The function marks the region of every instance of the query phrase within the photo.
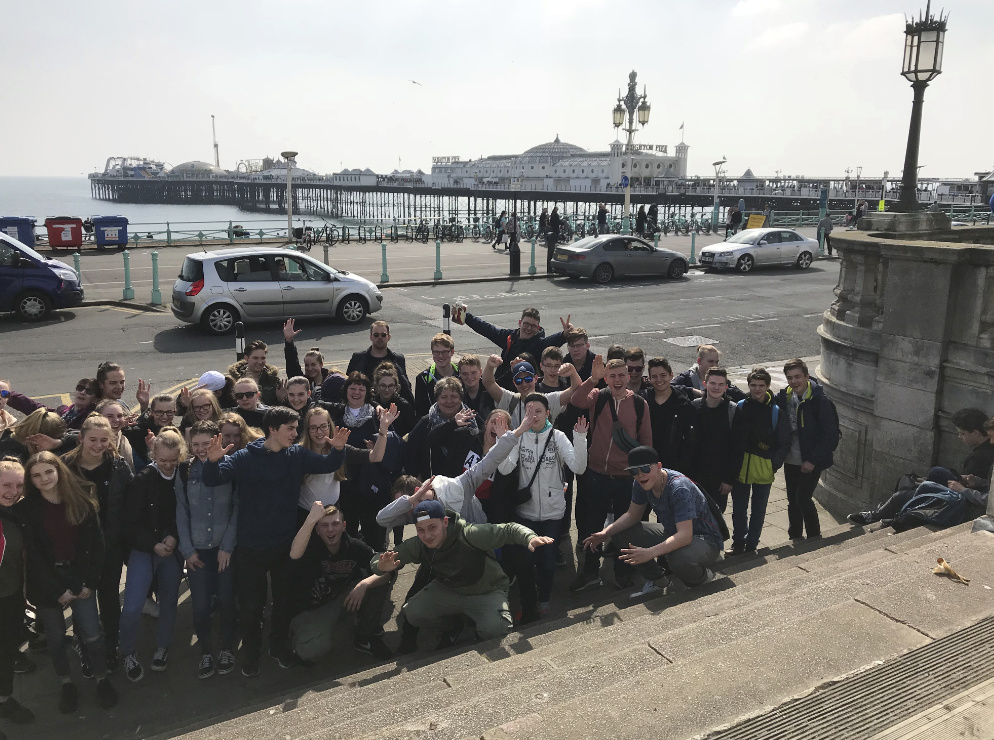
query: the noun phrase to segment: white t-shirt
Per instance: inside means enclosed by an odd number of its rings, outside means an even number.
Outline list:
[[[524,405],[522,395],[502,388],[501,398],[496,407],[510,412],[512,408],[510,429],[514,429],[521,424],[524,412]],[[561,398],[563,391],[558,391],[544,394],[549,404],[549,421],[553,423],[562,410]]]

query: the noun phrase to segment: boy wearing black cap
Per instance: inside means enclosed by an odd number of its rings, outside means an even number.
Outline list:
[[[416,505],[413,514],[418,536],[404,541],[397,549],[374,557],[370,564],[375,574],[390,573],[409,563],[431,562],[433,580],[403,606],[401,614],[412,626],[423,627],[441,619],[457,617],[457,627],[447,633],[439,647],[455,644],[462,629],[462,617],[469,617],[475,623],[477,635],[482,639],[504,636],[512,629],[512,620],[508,604],[509,580],[492,553],[494,548],[515,544],[533,549],[553,542],[552,538],[538,536],[526,527],[513,523],[495,525],[485,524],[470,524],[459,518],[458,514],[435,500],[425,500]]]
[[[627,470],[634,478],[631,504],[627,512],[601,531],[592,534],[584,540],[584,548],[592,549],[610,538],[621,548],[620,560],[634,566],[647,581],[642,593],[648,593],[670,583],[655,559],[664,555],[671,573],[689,586],[701,585],[713,579],[715,573],[708,567],[721,558],[723,541],[721,534],[703,494],[691,480],[676,471],[663,468],[655,449],[640,445],[629,452]],[[651,506],[657,515],[658,523],[642,522],[645,506]]]

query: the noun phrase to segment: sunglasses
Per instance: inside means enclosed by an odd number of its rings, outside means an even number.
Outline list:
[[[636,473],[648,474],[652,469],[653,465],[641,465],[639,466],[630,466],[625,468],[625,470],[633,475]]]
[[[518,377],[514,378],[514,383],[519,386],[524,384],[531,383],[535,380],[534,375],[525,375],[527,376]]]
[[[90,395],[96,395],[96,390],[90,386],[77,386],[76,389],[77,392],[84,392]]]
[[[252,391],[248,392],[237,392],[233,394],[236,400],[248,399],[252,398],[257,395],[257,391]]]
[[[371,336],[375,338],[385,338],[389,336],[389,334],[387,333],[371,333]]]
[[[643,372],[645,366],[640,366],[636,367],[627,367],[628,374],[639,374]]]
[[[8,398],[11,394],[11,390],[0,390],[0,397],[4,398]]]

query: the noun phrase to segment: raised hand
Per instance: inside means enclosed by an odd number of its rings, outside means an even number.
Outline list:
[[[561,323],[563,331],[565,331],[573,327],[570,321],[571,315],[572,314],[568,314],[565,320],[560,316],[559,319]]]
[[[386,431],[394,422],[399,417],[400,413],[395,403],[391,403],[388,409],[377,407],[377,409],[379,416],[381,431]]]
[[[554,538],[543,536],[536,536],[531,539],[528,544],[528,550],[534,552],[537,547],[547,545],[555,542]]]
[[[312,523],[315,523],[325,516],[325,505],[320,501],[314,501],[311,506],[307,516],[307,520]]]
[[[378,561],[378,570],[382,573],[391,572],[397,570],[401,565],[401,563],[396,552],[394,551],[388,551],[381,554]]]
[[[558,370],[558,376],[562,378],[569,379],[578,374],[576,367],[570,363],[563,363]]]
[[[187,386],[184,386],[180,392],[180,400],[182,404],[185,408],[189,409],[191,405],[191,392]]]
[[[286,401],[287,397],[287,380],[283,379],[277,379],[276,391],[275,392],[277,399],[281,401]]]
[[[574,434],[586,434],[589,427],[589,423],[586,417],[582,416],[578,418],[578,419],[574,427]]]
[[[221,434],[217,434],[212,438],[208,449],[207,456],[208,460],[212,462],[217,462],[233,450],[234,445],[230,444],[226,446],[223,445]]]
[[[464,408],[455,414],[454,420],[458,427],[463,427],[469,425],[469,424],[475,415],[471,409]]]
[[[27,445],[32,452],[43,451],[52,451],[60,447],[61,441],[40,433],[38,434],[30,435],[25,438]]]
[[[500,355],[493,354],[488,357],[487,362],[487,366],[495,370],[504,362]]]
[[[606,370],[602,355],[597,354],[592,362],[591,377],[596,382],[602,380],[606,374]]]
[[[295,330],[295,320],[291,318],[284,323],[283,330],[283,335],[286,342],[293,342],[296,335],[300,333],[303,330]]]
[[[343,450],[346,445],[351,431],[343,425],[337,428],[333,436],[329,438],[329,442],[332,447],[337,450]]]
[[[433,497],[433,491],[432,484],[435,476],[432,476],[421,485],[413,495],[409,497],[409,502],[412,508],[412,509],[419,503]]]
[[[135,395],[136,400],[138,401],[142,410],[147,409],[149,404],[151,383],[150,382],[139,378],[138,384],[138,388]]]
[[[152,444],[156,436],[154,432],[150,428],[145,435],[145,441],[146,447],[151,447]]]

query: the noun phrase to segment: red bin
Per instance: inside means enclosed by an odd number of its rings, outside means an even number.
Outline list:
[[[45,226],[47,230],[49,243],[52,248],[65,247],[82,247],[83,239],[82,220],[78,218],[65,217],[45,218]]]

